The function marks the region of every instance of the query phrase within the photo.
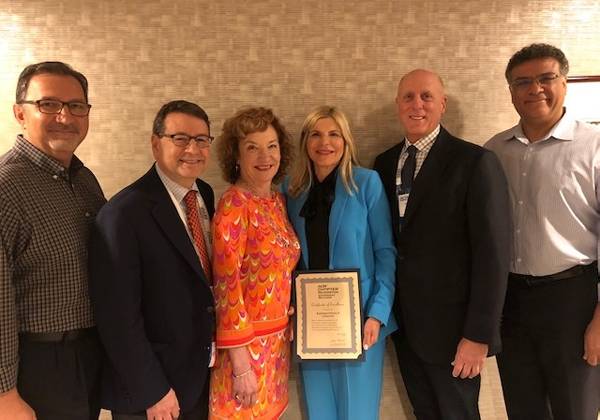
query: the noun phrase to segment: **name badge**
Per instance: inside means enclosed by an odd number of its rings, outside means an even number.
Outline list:
[[[399,215],[400,217],[404,217],[408,201],[409,195],[408,193],[404,194],[399,194],[398,197],[398,205]]]
[[[211,368],[215,365],[216,361],[216,351],[217,351],[216,347],[216,343],[213,341],[211,344],[211,350],[210,361],[208,367]]]

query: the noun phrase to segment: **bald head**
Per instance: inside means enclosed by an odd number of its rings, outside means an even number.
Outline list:
[[[445,86],[443,81],[441,77],[436,73],[430,70],[424,69],[415,69],[403,75],[400,80],[398,86],[398,91],[401,85],[405,79],[409,79],[414,76],[419,76],[436,78],[443,91],[445,90]]]
[[[421,69],[415,69],[403,76],[399,82],[396,100],[398,117],[405,131],[405,135],[408,140],[413,143],[433,132],[440,123],[442,117],[446,109],[446,105],[447,99],[442,79],[439,75],[429,70]]]

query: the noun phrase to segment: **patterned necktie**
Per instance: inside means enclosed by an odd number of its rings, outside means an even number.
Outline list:
[[[195,190],[191,190],[184,196],[184,201],[186,205],[186,213],[188,226],[192,234],[193,239],[197,249],[202,267],[209,281],[211,280],[211,267],[210,260],[207,249],[199,216],[197,203],[196,192]]]
[[[407,149],[408,155],[401,169],[401,192],[405,194],[410,192],[412,185],[415,172],[416,168],[416,153],[418,149],[414,145],[410,145]]]

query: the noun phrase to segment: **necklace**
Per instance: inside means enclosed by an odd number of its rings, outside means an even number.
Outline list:
[[[278,199],[275,208],[271,211],[265,211],[265,219],[269,225],[275,237],[275,242],[282,248],[288,248],[291,246],[296,249],[300,248],[298,240],[290,235],[290,230],[293,232],[289,227],[289,222],[286,223],[283,207]],[[277,215],[279,215],[279,219],[283,221],[283,226],[274,220]]]
[[[290,225],[284,210],[281,200],[274,191],[270,191],[270,197],[268,198],[261,196],[248,189],[247,191],[254,196],[253,200],[259,206],[255,212],[253,225],[259,230],[263,231],[263,234],[268,235],[267,231],[270,231],[274,238],[272,243],[276,244],[281,248],[289,248],[300,249],[300,245],[298,241],[295,237],[293,229]],[[245,189],[238,184],[235,186]]]
[[[235,185],[239,188],[248,191],[254,195],[261,198],[272,198],[273,194],[273,190],[270,184],[268,191],[265,194],[266,188],[265,191],[260,191],[254,187],[252,186],[247,182],[238,180]]]

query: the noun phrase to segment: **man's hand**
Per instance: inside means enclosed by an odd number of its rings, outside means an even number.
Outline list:
[[[175,393],[173,389],[170,389],[164,397],[154,405],[146,410],[148,420],[175,420],[180,416],[180,411],[178,401]]]
[[[586,329],[584,337],[584,354],[583,359],[586,360],[589,365],[596,366],[600,363],[600,302],[596,307],[593,317]]]
[[[34,411],[19,395],[16,388],[14,388],[6,392],[0,394],[0,420],[35,420],[36,416]]]
[[[371,347],[377,342],[381,325],[380,321],[374,318],[368,318],[365,323],[364,327],[363,340],[363,346],[364,350],[367,350]]]
[[[457,347],[457,351],[453,362],[451,363],[454,367],[452,373],[452,377],[459,377],[463,379],[468,378],[473,378],[480,374],[484,364],[484,362],[488,352],[488,345],[472,341],[463,337],[460,341]]]

